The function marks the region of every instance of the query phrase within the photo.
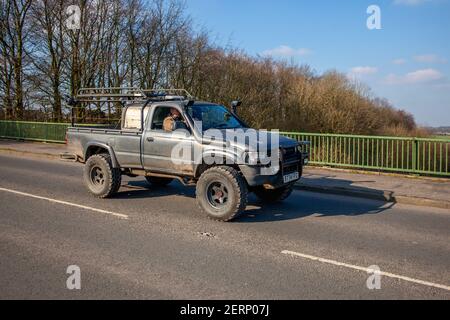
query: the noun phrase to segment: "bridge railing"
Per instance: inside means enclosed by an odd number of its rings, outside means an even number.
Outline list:
[[[65,141],[65,136],[67,129],[70,125],[69,123],[55,123],[39,122],[17,121],[0,121],[0,137],[4,138],[21,139],[35,141],[49,142],[60,143]]]
[[[0,138],[20,139],[32,141],[36,141],[56,143],[64,143],[67,129],[72,124],[68,123],[35,122],[27,121],[10,121],[0,120]],[[77,126],[96,126],[100,127],[109,125],[101,124],[77,124]]]
[[[368,136],[356,135],[326,134],[285,132],[281,133],[299,141],[309,141],[310,163],[316,165],[375,170],[428,175],[450,176],[449,160],[450,156],[450,139],[415,138],[411,137]]]
[[[450,176],[449,160],[450,156],[450,139],[446,138],[438,139],[403,137],[371,136],[331,134],[285,132],[281,134],[300,141],[309,141],[310,163],[316,165],[383,171],[440,176]],[[65,135],[70,123],[57,123],[14,121],[0,121],[0,137],[26,140],[61,143],[65,141]]]

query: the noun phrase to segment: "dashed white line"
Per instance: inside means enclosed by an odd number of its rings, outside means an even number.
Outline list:
[[[88,210],[113,216],[118,218],[127,220],[130,217],[127,215],[110,211],[91,207],[78,204],[60,200],[53,199],[36,195],[15,190],[3,188],[0,188],[0,191],[2,191],[19,195],[23,196],[51,202],[68,206],[76,207],[81,209]]]
[[[288,255],[307,259],[337,266],[344,267],[368,273],[375,273],[372,269],[350,264],[328,259],[318,257],[287,250],[285,250],[280,253]],[[450,291],[450,286],[435,283],[412,278],[404,276],[386,272],[380,271],[376,271],[377,274],[388,277],[402,280],[426,286],[431,287],[442,289]]]

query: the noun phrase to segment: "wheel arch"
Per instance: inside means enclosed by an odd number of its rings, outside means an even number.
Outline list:
[[[233,153],[223,152],[219,150],[208,150],[202,153],[202,159],[201,163],[196,164],[194,168],[194,178],[198,179],[202,173],[209,169],[213,167],[226,166],[231,167],[240,172],[242,172],[238,164],[238,156]],[[209,158],[218,159],[222,159],[222,163],[217,163],[207,164],[204,159],[211,159]]]
[[[234,168],[236,171],[241,172],[241,170],[239,166],[235,164],[209,164],[204,163],[197,165],[194,169],[194,176],[196,179],[200,178],[200,177],[203,173],[204,172],[211,168],[225,166]]]
[[[86,149],[84,153],[84,161],[86,161],[92,156],[96,154],[107,153],[110,155],[113,168],[120,168],[120,166],[115,155],[114,151],[112,147],[104,143],[98,142],[90,142],[86,145]]]

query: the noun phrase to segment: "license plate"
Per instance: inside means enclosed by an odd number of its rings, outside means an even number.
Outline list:
[[[293,172],[295,173],[288,174],[283,176],[283,179],[285,184],[299,179],[299,173],[297,172]]]

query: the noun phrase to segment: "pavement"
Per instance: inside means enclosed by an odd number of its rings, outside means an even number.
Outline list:
[[[344,195],[384,201],[389,202],[400,203],[439,208],[450,209],[450,178],[433,178],[369,172],[363,173],[358,173],[348,170],[325,168],[321,168],[309,166],[305,168],[303,177],[296,186],[299,189],[303,190],[323,193]],[[0,151],[12,154],[34,156],[53,159],[60,159],[60,154],[66,152],[66,144],[39,143],[33,142],[23,142],[12,140],[0,140]]]
[[[151,187],[141,178],[124,178],[118,194],[110,199],[100,200],[90,196],[82,182],[82,165],[74,163],[0,151],[0,299],[315,299],[450,299],[450,210],[393,203],[369,199],[296,190],[285,202],[275,205],[263,205],[252,195],[244,215],[232,223],[220,223],[209,220],[197,207],[194,188],[185,188],[176,181],[164,188]],[[81,290],[71,290],[67,288],[68,266],[79,266]],[[379,277],[373,271],[377,266],[380,270]]]

